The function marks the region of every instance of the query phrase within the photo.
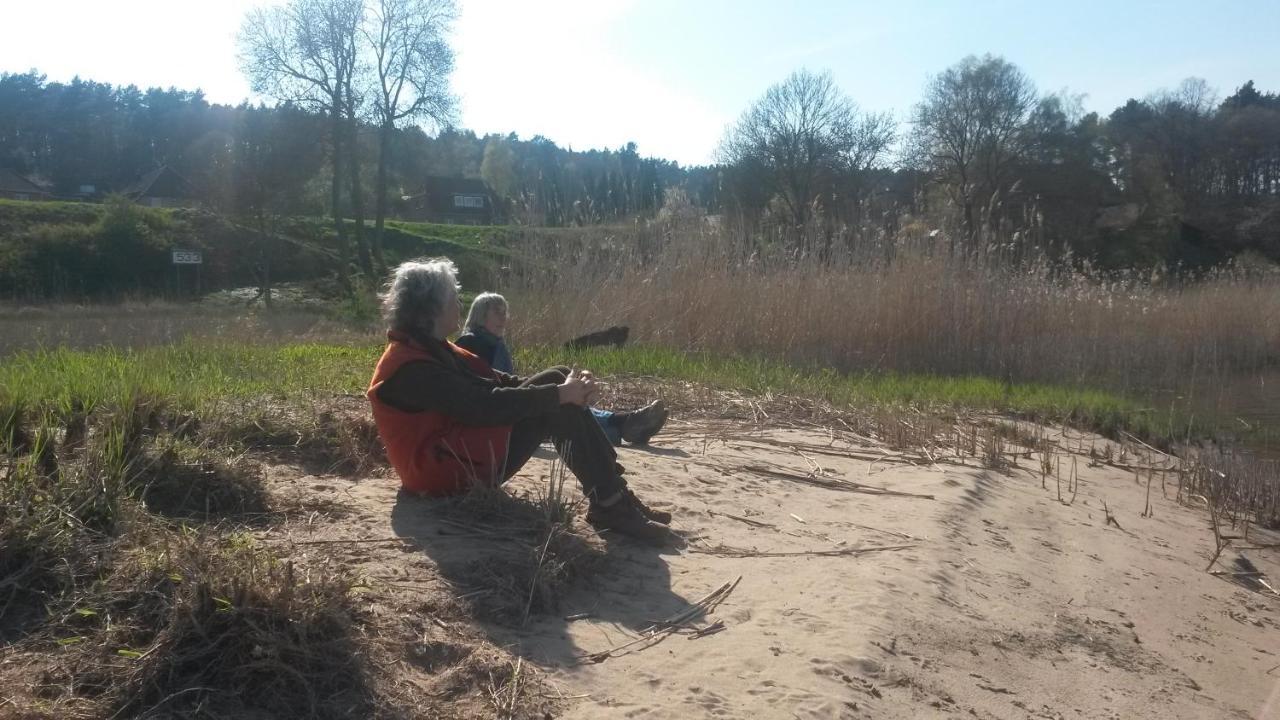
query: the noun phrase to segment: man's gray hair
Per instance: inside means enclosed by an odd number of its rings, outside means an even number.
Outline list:
[[[404,262],[395,269],[383,298],[383,316],[389,330],[403,332],[415,338],[429,338],[433,336],[433,323],[448,298],[450,287],[455,293],[462,288],[457,280],[457,269],[454,263],[446,257]]]
[[[490,292],[485,292],[478,295],[473,301],[463,327],[465,331],[472,331],[483,326],[490,310],[496,308],[506,309],[508,305],[507,301],[501,294]]]

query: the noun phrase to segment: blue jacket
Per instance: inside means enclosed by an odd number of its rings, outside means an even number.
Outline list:
[[[486,330],[482,327],[468,328],[456,341],[455,344],[471,352],[487,362],[493,369],[510,374],[515,374],[513,360],[503,339]]]

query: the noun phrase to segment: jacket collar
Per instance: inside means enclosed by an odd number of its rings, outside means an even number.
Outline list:
[[[436,356],[450,357],[454,355],[450,348],[451,343],[427,337],[423,337],[418,334],[395,330],[388,330],[387,335],[389,341],[401,343]]]

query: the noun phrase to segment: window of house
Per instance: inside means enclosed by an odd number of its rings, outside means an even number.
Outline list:
[[[23,193],[17,193],[14,198],[19,201],[25,201],[30,200],[30,195]]]
[[[79,186],[79,192],[82,194],[93,194],[97,191],[95,185],[89,184],[83,184]]]
[[[454,207],[461,208],[484,208],[484,197],[481,195],[454,195]]]

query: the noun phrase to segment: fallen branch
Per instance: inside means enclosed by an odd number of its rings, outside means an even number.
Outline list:
[[[1102,501],[1106,519],[1104,525],[1113,525],[1123,531],[1123,529],[1115,518],[1110,512],[1105,500]]]
[[[732,514],[712,510],[708,510],[708,515],[725,517],[756,527],[774,529],[778,529],[775,525]]]
[[[385,538],[347,539],[317,540],[311,541],[290,541],[294,545],[315,545],[338,544],[354,544],[375,543],[394,542],[411,543],[416,541],[416,538],[408,537],[387,537]]]
[[[735,580],[725,583],[684,610],[645,629],[639,638],[606,650],[579,655],[577,659],[579,663],[599,663],[610,658],[641,651],[661,642],[698,615],[709,613],[733,591],[742,579],[740,574]]]
[[[881,551],[892,551],[917,547],[916,543],[911,545],[879,546],[864,548],[844,548],[825,550],[793,551],[760,551],[723,545],[710,546],[706,548],[691,547],[688,552],[726,557],[786,557],[819,556],[831,557],[840,556],[852,556]]]
[[[774,470],[756,465],[746,465],[742,469],[764,476],[808,484],[828,489],[867,494],[902,497],[908,497],[933,500],[935,496],[928,494],[921,494],[877,488],[863,485],[842,479],[811,475],[807,476],[793,473]]]
[[[841,523],[855,528],[872,531],[895,536],[910,540],[920,540],[921,538],[906,533],[867,526],[855,523],[851,523],[840,521]]]
[[[727,628],[723,621],[717,621],[706,627],[694,630],[686,638],[690,640],[711,635],[722,631]]]
[[[847,451],[812,445],[783,441],[777,441],[766,438],[735,438],[738,443],[746,442],[785,448],[798,452],[803,451],[826,456],[857,460],[898,462],[910,465],[920,464],[904,454],[890,454],[882,451],[880,455],[863,452]]]

